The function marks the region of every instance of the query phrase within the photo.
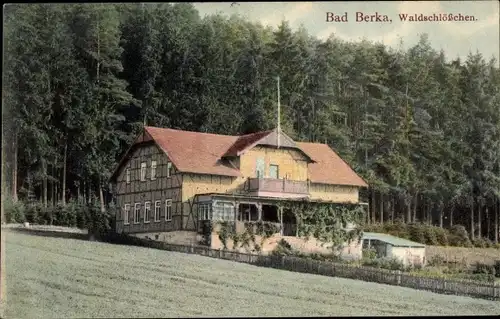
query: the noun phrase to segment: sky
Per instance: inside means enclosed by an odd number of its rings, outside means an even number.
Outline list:
[[[209,14],[221,13],[228,16],[233,14],[237,14],[250,20],[275,27],[284,19],[288,21],[294,30],[302,24],[310,34],[322,39],[326,39],[332,34],[347,41],[358,41],[364,38],[376,42],[380,42],[398,49],[401,38],[405,49],[416,44],[421,33],[428,33],[431,46],[437,50],[443,49],[448,59],[460,58],[465,59],[470,51],[474,54],[477,50],[488,60],[492,57],[496,57],[498,65],[500,46],[499,19],[500,2],[496,0],[484,0],[482,1],[421,1],[333,2],[236,2],[231,6],[231,2],[193,3],[202,16]],[[413,15],[431,15],[435,13],[458,14],[473,17],[474,21],[432,21],[417,22],[401,21],[400,15],[404,14]],[[390,22],[357,22],[356,17],[359,13],[370,16],[378,13],[382,19],[385,14]],[[341,16],[347,14],[347,22],[326,22],[328,12]]]

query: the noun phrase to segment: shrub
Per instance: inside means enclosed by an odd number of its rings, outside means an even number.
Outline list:
[[[23,223],[26,221],[25,212],[26,208],[22,201],[13,202],[11,199],[6,199],[3,204],[4,206],[4,211],[6,222],[7,223]]]
[[[395,258],[383,257],[384,258],[379,258],[371,260],[365,260],[363,261],[363,265],[377,268],[381,268],[391,270],[398,270],[405,271],[406,267],[404,265],[400,260]]]
[[[432,267],[433,266],[441,266],[445,264],[445,258],[439,255],[435,255],[430,258],[427,264],[427,265]]]
[[[473,241],[473,243],[474,247],[481,248],[485,248],[487,247],[487,243],[484,238],[475,238]]]
[[[447,246],[449,244],[448,237],[449,232],[446,230],[442,228],[438,227],[433,227],[434,232],[436,237],[437,243],[437,245]]]
[[[279,256],[288,255],[296,255],[292,247],[286,240],[282,239],[278,242],[278,243],[274,250],[272,252],[273,255],[281,255]]]
[[[500,278],[500,260],[496,260],[494,264],[495,276]]]
[[[410,237],[410,240],[421,243],[427,243],[426,236],[426,230],[427,230],[425,226],[418,224],[409,224],[408,227],[408,233]]]
[[[473,274],[483,274],[495,276],[496,272],[495,265],[493,265],[477,262],[473,271]]]
[[[471,242],[468,235],[467,231],[464,226],[460,225],[453,225],[450,229],[449,243],[450,245],[459,247],[461,246],[465,247],[469,247],[471,246]]]
[[[362,251],[362,255],[363,259],[366,259],[371,260],[376,259],[377,254],[375,249],[371,248],[369,249],[363,249]]]

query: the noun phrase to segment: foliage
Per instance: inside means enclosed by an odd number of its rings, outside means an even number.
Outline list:
[[[260,221],[252,222],[243,222],[244,230],[241,232],[236,232],[236,222],[218,221],[213,223],[213,227],[219,226],[217,233],[220,240],[223,245],[224,249],[228,249],[228,240],[232,240],[233,244],[232,250],[233,249],[241,247],[252,250],[261,251],[264,241],[280,231],[279,226],[273,223]],[[256,242],[256,236],[260,236],[260,241]]]
[[[494,265],[486,264],[477,262],[474,266],[473,274],[482,274],[495,276],[496,274],[496,270]]]
[[[464,226],[460,225],[454,225],[450,230],[449,242],[451,246],[471,247],[471,242],[469,238],[468,234]]]
[[[362,252],[362,258],[365,259],[372,260],[376,259],[377,255],[377,253],[375,249],[371,248],[367,249],[363,249]]]
[[[450,229],[446,229],[431,225],[420,223],[405,224],[400,222],[392,224],[376,224],[366,225],[362,228],[367,232],[376,232],[387,233],[392,235],[428,245],[436,245],[445,246],[449,245],[459,247],[470,247],[471,243],[466,228],[460,225],[455,225]]]
[[[381,268],[391,270],[397,270],[404,271],[408,269],[404,265],[400,260],[396,258],[382,257],[383,258],[368,259],[364,259],[362,263],[364,266],[368,266],[377,268]]]
[[[337,250],[347,243],[354,241],[359,241],[361,238],[361,229],[357,228],[353,229],[348,229],[348,225],[357,225],[361,224],[365,214],[363,206],[359,205],[348,205],[325,203],[321,203],[304,201],[302,202],[291,202],[284,205],[284,209],[288,209],[295,215],[298,226],[298,235],[306,238],[313,237],[321,241],[328,243],[333,243],[333,249]]]
[[[22,223],[26,221],[26,208],[23,202],[13,202],[13,201],[9,199],[5,199],[2,204],[4,206],[3,208],[5,216],[5,219],[6,223]]]
[[[236,16],[211,15],[201,18],[192,4],[59,4],[11,5],[5,14],[4,89],[6,149],[8,196],[14,199],[32,193],[47,206],[71,198],[100,198],[102,208],[111,192],[107,182],[123,153],[141,130],[143,124],[210,133],[241,134],[273,128],[276,122],[276,76],[280,75],[283,130],[295,140],[328,144],[369,183],[370,216],[362,221],[391,221],[395,225],[388,233],[406,238],[412,235],[399,228],[399,220],[407,224],[420,222],[450,228],[463,224],[472,238],[498,235],[495,222],[500,210],[500,72],[494,59],[487,61],[480,53],[470,54],[464,59],[446,60],[446,56],[454,53],[435,50],[425,34],[412,46],[395,50],[382,44],[368,41],[346,42],[333,35],[324,40],[313,37],[303,28],[293,29],[285,20],[276,28],[267,28]],[[301,212],[302,233],[338,243],[350,237],[341,231],[326,209],[312,208],[320,217]],[[411,233],[430,244],[446,242],[444,233],[416,227]],[[469,246],[468,239],[460,232],[447,237],[450,245]]]

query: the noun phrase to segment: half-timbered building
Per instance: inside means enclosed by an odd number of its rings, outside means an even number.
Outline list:
[[[116,203],[119,208],[116,218],[116,231],[127,233],[169,232],[176,230],[198,231],[202,221],[211,220],[242,221],[263,221],[276,222],[285,225],[293,225],[293,218],[278,209],[280,201],[304,200],[337,203],[359,203],[359,190],[367,186],[366,182],[326,144],[296,142],[278,129],[239,136],[220,135],[145,126],[143,131],[124,155],[111,178],[115,188]],[[293,229],[283,228],[283,232],[294,233]]]

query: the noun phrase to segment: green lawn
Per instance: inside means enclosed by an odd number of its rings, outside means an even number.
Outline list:
[[[27,318],[46,317],[55,318],[78,317],[146,317],[243,316],[292,316],[315,315],[341,316],[356,315],[462,315],[500,314],[500,302],[437,294],[405,288],[352,280],[289,272],[197,256],[137,247],[122,246],[72,239],[33,236],[3,229],[6,240],[6,295],[5,318]]]

